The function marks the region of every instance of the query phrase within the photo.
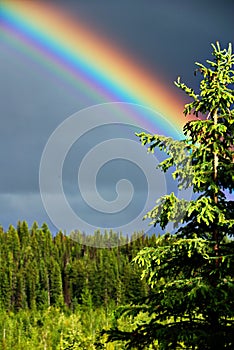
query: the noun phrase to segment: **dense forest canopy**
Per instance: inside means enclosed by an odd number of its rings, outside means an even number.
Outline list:
[[[132,301],[146,294],[148,288],[145,282],[140,281],[140,269],[130,263],[133,258],[142,247],[152,245],[156,240],[155,236],[150,237],[135,233],[130,239],[112,232],[107,232],[102,236],[99,231],[89,238],[89,244],[93,239],[93,246],[81,244],[60,232],[53,236],[45,223],[39,228],[35,222],[30,229],[24,220],[18,223],[17,229],[12,226],[5,232],[2,228],[0,234],[0,304],[3,309],[16,311],[20,309],[44,309],[52,305],[61,307],[65,306],[74,309],[76,305],[86,303],[88,299],[94,306],[107,305],[111,302],[117,305]],[[112,242],[117,235],[122,244],[115,247],[105,249],[95,248],[95,239]],[[77,240],[79,235],[83,236],[82,232],[77,234]]]
[[[112,232],[107,232],[103,235],[97,230],[93,236],[85,237],[83,233],[76,232],[76,240],[59,232],[53,236],[45,223],[40,228],[36,222],[31,227],[24,221],[18,223],[17,227],[10,226],[8,230],[0,229],[0,348],[5,350],[34,349],[74,349],[98,349],[99,347],[109,349],[121,349],[123,348],[105,344],[105,338],[97,340],[99,332],[112,321],[114,309],[118,306],[133,302],[149,294],[150,289],[145,282],[140,279],[140,268],[130,263],[138,251],[144,247],[154,245],[156,240],[155,236],[150,237],[137,233],[127,237]],[[97,240],[108,247],[104,249],[94,247]],[[112,243],[117,240],[122,243],[117,246],[113,247]],[[90,245],[81,244],[76,241],[82,241],[88,241]]]

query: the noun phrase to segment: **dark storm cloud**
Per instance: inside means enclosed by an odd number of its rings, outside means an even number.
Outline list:
[[[46,143],[50,135],[60,122],[76,110],[72,108],[75,99],[65,93],[61,86],[57,85],[38,70],[12,53],[4,49],[2,44],[1,57],[1,79],[0,90],[1,138],[0,157],[1,161],[0,188],[1,193],[33,191],[38,191],[38,172],[41,154]]]

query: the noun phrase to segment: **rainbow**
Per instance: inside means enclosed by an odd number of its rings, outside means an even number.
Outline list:
[[[1,35],[6,44],[14,48],[17,53],[34,62],[44,69],[63,81],[79,90],[83,95],[90,98],[94,104],[105,102],[126,102],[144,106],[157,113],[157,119],[154,112],[143,116],[141,121],[142,127],[155,133],[164,132],[169,128],[174,131],[174,137],[182,136],[182,128],[186,121],[183,112],[183,101],[163,83],[163,79],[136,63],[136,59],[125,53],[102,36],[95,34],[93,30],[80,21],[60,9],[58,5],[54,6],[36,1],[8,1],[2,1],[0,9],[0,21]]]

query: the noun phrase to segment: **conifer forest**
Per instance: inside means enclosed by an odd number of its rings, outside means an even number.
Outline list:
[[[155,235],[149,238],[141,234],[133,235],[131,241],[122,237],[117,237],[123,243],[116,247],[108,248],[108,241],[114,240],[116,233],[108,232],[102,238],[98,230],[93,237],[93,241],[103,239],[107,244],[107,248],[98,248],[81,244],[60,232],[53,236],[45,223],[40,228],[35,222],[30,229],[25,221],[18,223],[17,227],[10,226],[8,231],[0,231],[0,319],[1,349],[95,349],[98,333],[104,327],[109,325],[113,317],[114,309],[118,306],[136,301],[148,295],[149,289],[146,282],[140,280],[140,269],[131,262],[136,253],[145,246],[154,245]],[[110,350],[115,348],[109,345]]]

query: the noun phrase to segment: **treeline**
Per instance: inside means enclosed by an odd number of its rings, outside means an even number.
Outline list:
[[[92,308],[112,306],[133,302],[147,295],[148,288],[144,281],[140,281],[140,270],[130,262],[138,251],[144,247],[154,245],[155,236],[149,237],[141,233],[132,235],[131,239],[117,234],[113,232],[109,232],[102,236],[98,230],[93,236],[88,237],[78,232],[72,238],[59,231],[54,237],[45,223],[40,228],[35,222],[30,229],[24,220],[18,223],[17,227],[10,226],[7,232],[0,228],[0,308],[7,311],[32,310],[45,310],[49,307],[67,308],[74,312],[81,304]],[[106,246],[107,248],[98,248],[98,246]]]

